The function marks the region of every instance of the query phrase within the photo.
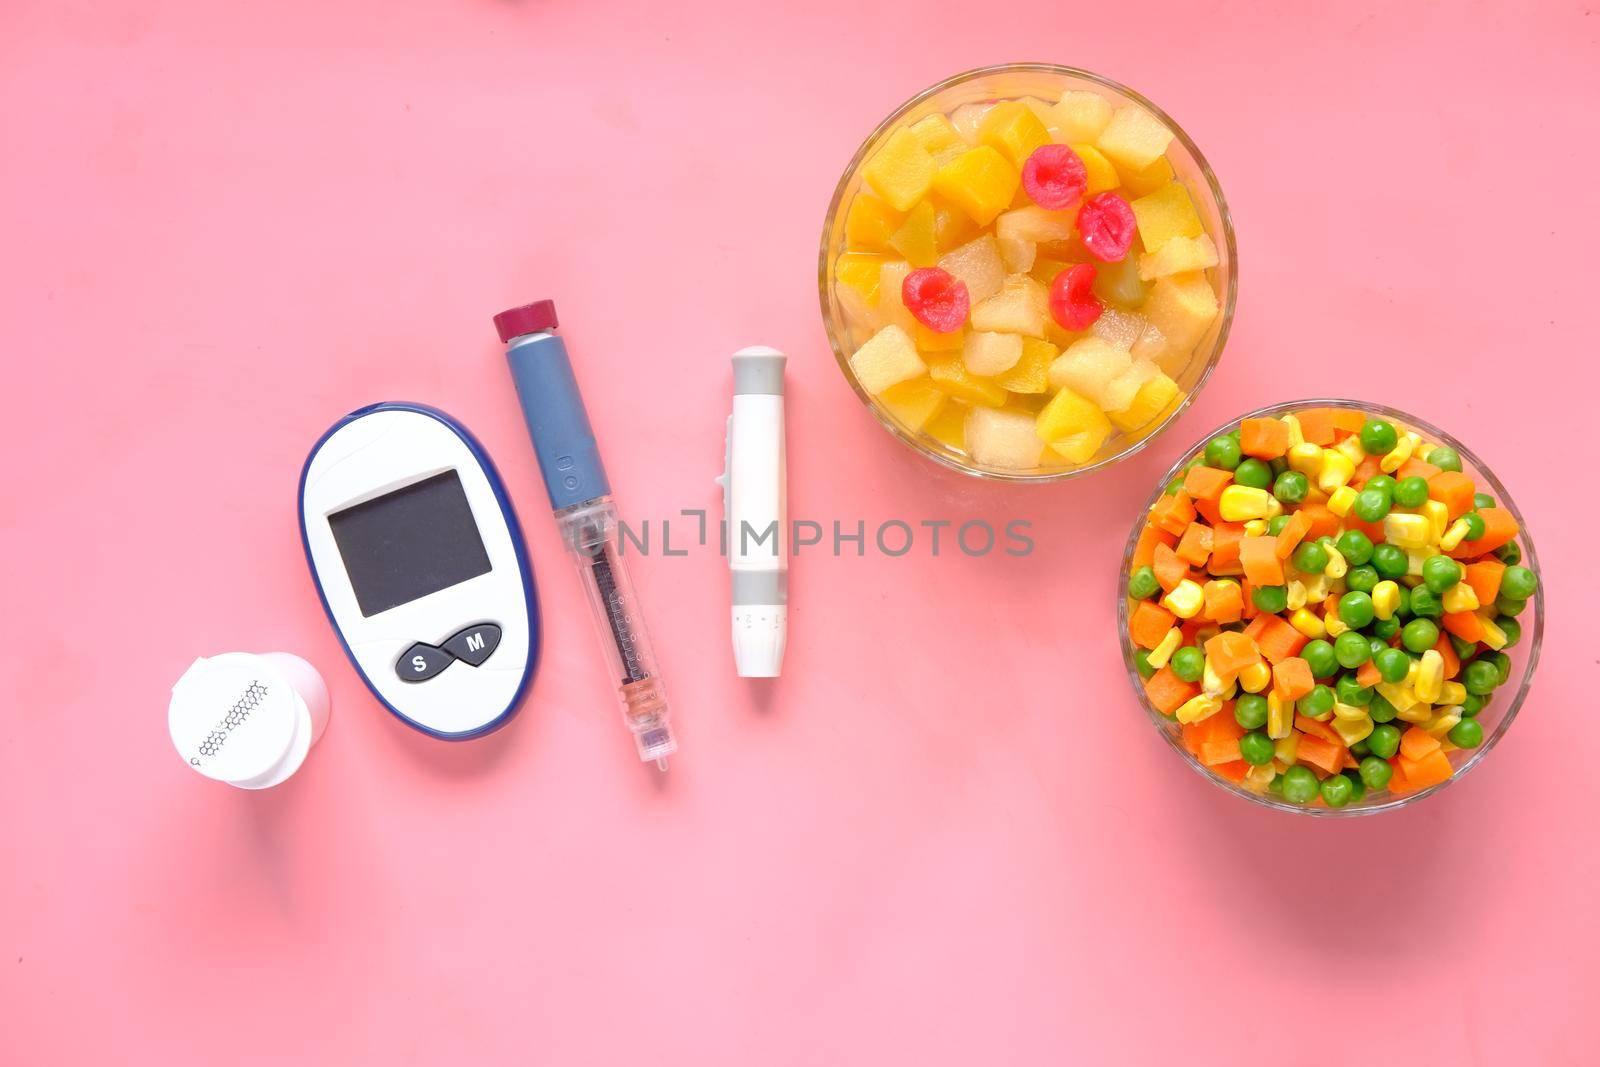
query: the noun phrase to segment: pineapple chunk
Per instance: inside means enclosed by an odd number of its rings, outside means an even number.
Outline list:
[[[1112,431],[1112,425],[1105,415],[1093,402],[1069,389],[1062,388],[1039,413],[1036,423],[1036,435],[1049,443],[1051,449],[1065,459],[1076,464],[1085,463],[1098,451]]]
[[[1032,270],[1037,255],[1037,244],[1032,241],[1016,238],[998,240],[1001,257],[1008,273],[1026,273]]]
[[[1120,178],[1113,164],[1098,150],[1091,144],[1071,144],[1071,149],[1081,159],[1085,166],[1087,183],[1084,196],[1089,196],[1120,187]]]
[[[1057,388],[1067,388],[1093,401],[1102,408],[1106,407],[1106,396],[1111,383],[1131,367],[1132,361],[1129,352],[1116,348],[1099,338],[1089,337],[1074,341],[1051,365],[1048,376],[1050,385]]]
[[[1174,170],[1169,160],[1163,155],[1143,169],[1132,169],[1119,166],[1117,169],[1123,186],[1131,196],[1140,197],[1153,193],[1174,179]]]
[[[1159,252],[1145,254],[1139,257],[1139,275],[1141,279],[1151,280],[1176,274],[1207,269],[1218,264],[1219,258],[1216,246],[1208,235],[1202,234],[1197,237],[1173,237],[1164,244]]]
[[[950,120],[952,127],[969,146],[976,147],[979,143],[979,129],[984,118],[995,104],[989,103],[973,103],[960,105],[951,113]]]
[[[1044,286],[1027,274],[1018,273],[1007,276],[999,292],[972,307],[970,320],[973,330],[1019,333],[1035,337],[1043,337],[1045,324],[1048,318],[1048,293]]]
[[[1173,181],[1155,192],[1132,201],[1130,205],[1135,216],[1140,239],[1148,253],[1159,253],[1169,240],[1178,237],[1194,238],[1203,235],[1204,229],[1187,190],[1181,182]]]
[[[1025,104],[1014,100],[997,103],[984,117],[979,127],[979,142],[994,148],[1008,159],[1019,170],[1036,149],[1050,142],[1050,136],[1044,124]]]
[[[1050,342],[1025,336],[1022,340],[1022,352],[1019,361],[1009,370],[995,377],[996,383],[1014,394],[1041,395],[1048,391],[1048,368],[1061,351]]]
[[[895,131],[862,169],[863,178],[882,198],[898,211],[909,211],[932,187],[938,168],[933,157],[907,128],[900,128]]]
[[[941,196],[962,208],[975,223],[985,227],[1003,210],[1010,205],[1020,183],[1018,171],[1001,153],[985,144],[966,152],[939,169],[932,180],[933,186]]]
[[[858,194],[852,201],[846,216],[845,230],[847,243],[853,248],[881,251],[888,247],[889,239],[902,223],[904,216],[879,198],[863,192]]]
[[[1096,141],[1097,146],[1103,154],[1117,164],[1129,169],[1139,171],[1151,166],[1157,158],[1164,154],[1173,137],[1172,131],[1153,115],[1136,105],[1128,105],[1117,110]]]
[[[1038,243],[1069,240],[1074,236],[1077,213],[1077,205],[1056,212],[1032,204],[1024,207],[1011,210],[999,215],[995,222],[997,238],[1001,241],[1020,240]]]
[[[1131,355],[1136,359],[1151,359],[1169,373],[1175,373],[1186,361],[1188,353],[1174,354],[1164,334],[1154,324],[1147,324],[1144,331],[1131,349]]]
[[[1218,310],[1217,296],[1202,272],[1169,275],[1156,281],[1143,308],[1144,315],[1164,336],[1172,354],[1186,356],[1192,351],[1216,317]]]
[[[1029,273],[1048,288],[1053,283],[1057,275],[1073,264],[1045,256],[1037,257]]]
[[[934,208],[927,200],[921,200],[906,215],[903,223],[889,239],[889,244],[916,268],[932,267],[938,258],[935,233],[936,220]]]
[[[1131,404],[1125,410],[1110,414],[1111,421],[1122,431],[1132,433],[1148,425],[1166,414],[1181,398],[1181,391],[1176,382],[1163,373],[1159,373],[1142,386]]]
[[[1016,411],[973,408],[968,412],[964,432],[966,446],[973,459],[983,465],[1007,469],[1029,469],[1037,466],[1044,444],[1035,431],[1035,419],[1028,414]]]
[[[953,449],[960,450],[964,449],[964,428],[968,406],[952,399],[936,412],[921,429],[923,433]]]
[[[1113,416],[1128,409],[1134,402],[1142,387],[1149,381],[1163,374],[1151,360],[1135,360],[1130,367],[1106,385],[1104,409]]]
[[[1128,308],[1136,307],[1142,304],[1148,295],[1146,287],[1139,277],[1137,263],[1138,257],[1131,249],[1129,254],[1116,263],[1097,263],[1095,277],[1092,286],[1093,292],[1105,302]]]
[[[1002,257],[994,237],[986,234],[947,253],[938,260],[938,266],[966,284],[970,301],[974,306],[1000,292],[1005,280],[1006,272]]]
[[[1006,391],[991,379],[971,374],[967,369],[958,353],[933,357],[928,364],[928,372],[935,387],[952,397],[965,403],[996,408],[1003,406],[1007,395]]]
[[[968,242],[978,236],[980,229],[966,214],[964,210],[945,202],[931,195],[928,201],[933,204],[935,212],[935,236],[937,248],[943,251],[948,251]]]
[[[968,334],[962,348],[962,361],[971,373],[982,376],[994,376],[1010,370],[1021,360],[1023,349],[1023,338],[1016,334],[975,331]]]
[[[880,394],[893,385],[918,377],[927,370],[917,351],[910,335],[898,325],[892,324],[884,327],[856,351],[849,361],[852,370],[861,386],[871,394]]]
[[[961,329],[941,334],[918,321],[912,333],[916,346],[921,353],[934,353],[958,351],[963,347],[965,331]]]
[[[913,268],[905,260],[886,260],[880,269],[880,280],[878,304],[878,316],[882,323],[899,325],[906,333],[914,333],[917,321],[903,302],[903,283]]]
[[[969,147],[946,118],[938,113],[926,117],[911,125],[908,130],[934,159],[940,167],[962,153]]]
[[[878,398],[880,405],[905,427],[913,431],[922,429],[928,422],[949,400],[947,394],[934,387],[930,379],[924,376],[901,382],[888,388]]]
[[[1090,328],[1090,334],[1120,349],[1130,350],[1143,334],[1149,323],[1140,313],[1123,311],[1116,308],[1106,308]]]
[[[869,304],[876,304],[878,300],[882,267],[886,257],[869,253],[847,252],[840,255],[835,264],[835,278],[840,285],[852,287]]]
[[[1112,118],[1112,106],[1106,99],[1096,92],[1082,90],[1067,90],[1054,108],[1055,124],[1060,132],[1060,139],[1067,143],[1095,143]]]

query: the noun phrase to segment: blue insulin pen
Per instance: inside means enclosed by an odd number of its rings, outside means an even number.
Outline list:
[[[501,340],[507,344],[507,358],[558,527],[578,566],[610,674],[610,684],[618,692],[625,723],[632,733],[640,759],[666,770],[666,757],[676,751],[667,701],[631,580],[618,548],[617,515],[608,481],[564,343],[556,333],[558,322],[553,301],[545,300],[504,311],[493,318]]]

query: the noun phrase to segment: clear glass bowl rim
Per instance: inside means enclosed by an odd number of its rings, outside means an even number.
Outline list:
[[[822,318],[835,359],[850,386],[874,417],[898,440],[914,452],[952,470],[985,480],[1034,484],[1063,481],[1098,471],[1135,455],[1164,433],[1204,389],[1223,354],[1235,314],[1238,284],[1238,258],[1235,233],[1228,205],[1211,165],[1187,132],[1165,111],[1138,92],[1107,77],[1079,68],[1040,62],[1018,62],[971,69],[949,77],[921,91],[891,112],[865,139],[849,161],[837,185],[825,217],[819,254],[818,279]],[[929,447],[903,429],[881,409],[855,379],[831,320],[828,280],[830,238],[851,178],[856,174],[871,146],[905,115],[930,98],[946,90],[985,77],[1018,73],[1034,73],[1073,78],[1097,84],[1139,104],[1163,120],[1194,160],[1207,185],[1218,214],[1227,251],[1228,280],[1218,332],[1198,379],[1177,406],[1149,433],[1110,456],[1086,466],[1045,473],[1024,473],[979,469]]]
[[[1437,785],[1377,803],[1363,803],[1339,809],[1290,803],[1268,794],[1256,794],[1214,774],[1182,746],[1178,733],[1170,729],[1172,720],[1156,710],[1147,697],[1135,665],[1131,643],[1126,638],[1129,612],[1127,590],[1132,559],[1145,518],[1169,480],[1212,439],[1246,418],[1273,417],[1305,408],[1332,407],[1380,414],[1425,434],[1431,440],[1455,449],[1474,472],[1487,481],[1498,501],[1510,510],[1518,524],[1523,565],[1541,575],[1533,542],[1523,515],[1501,481],[1479,457],[1450,434],[1423,419],[1387,405],[1336,398],[1314,398],[1277,403],[1252,410],[1221,423],[1188,447],[1157,483],[1137,517],[1124,550],[1117,589],[1118,638],[1128,679],[1139,701],[1157,731],[1187,765],[1217,787],[1265,808],[1320,818],[1359,817],[1397,810],[1440,792],[1461,779],[1485,759],[1509,729],[1528,696],[1542,647],[1544,586],[1541,580],[1537,595],[1529,602],[1534,624],[1522,631],[1527,650],[1519,686],[1491,735],[1458,766],[1451,778]]]

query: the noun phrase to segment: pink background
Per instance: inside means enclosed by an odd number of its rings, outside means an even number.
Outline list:
[[[0,340],[8,384],[0,798],[0,1009],[8,1062],[236,1062],[875,1063],[1348,1060],[1577,1063],[1591,1055],[1597,972],[1595,789],[1594,295],[1597,17],[1576,3],[1521,5],[1150,3],[1115,18],[1087,5],[950,3],[630,4],[566,2],[226,3],[7,0],[0,14]],[[1514,489],[1554,585],[1543,668],[1521,722],[1481,770],[1416,810],[1336,826],[1257,811],[1205,785],[1164,748],[1126,689],[1111,619],[1117,553],[1152,478],[1211,424],[1263,402],[1332,392],[1388,400],[1464,435]],[[1242,261],[1241,307],[1227,358],[1193,411],[1135,462],[1080,484],[1029,490],[982,485],[938,470],[894,444],[858,405],[830,357],[815,302],[815,243],[837,173],[868,129],[907,95],[956,70],[1009,59],[1062,60],[1123,79],[1170,109],[1209,154],[1233,206]],[[560,552],[489,317],[504,305],[555,297],[623,507],[635,518],[712,507],[733,348],[762,341],[791,352],[791,486],[797,518],[1029,518],[1039,549],[1028,559],[801,557],[794,570],[793,639],[778,685],[739,684],[726,643],[727,576],[714,553],[644,560],[637,569],[685,747],[668,778],[639,768],[603,684],[575,578]],[[389,718],[357,683],[314,599],[297,539],[293,492],[304,453],[327,424],[361,403],[402,398],[436,403],[476,429],[513,488],[552,625],[535,689],[512,728],[470,745],[435,743]],[[323,669],[335,696],[331,729],[295,781],[263,795],[232,791],[186,771],[164,733],[166,690],[195,655],[234,649],[299,651]]]

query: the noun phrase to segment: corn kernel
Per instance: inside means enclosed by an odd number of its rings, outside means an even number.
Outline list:
[[[1267,519],[1253,519],[1244,523],[1244,534],[1251,536],[1262,536],[1266,534],[1269,526]]]
[[[1444,663],[1441,653],[1436,649],[1430,648],[1423,653],[1419,663],[1418,677],[1415,686],[1415,692],[1419,700],[1433,704],[1439,697],[1441,687],[1443,683]]]
[[[1179,723],[1190,724],[1203,721],[1220,710],[1223,702],[1219,699],[1202,693],[1190,699],[1177,709],[1175,717]]]
[[[1305,442],[1304,433],[1298,418],[1292,414],[1286,414],[1279,419],[1288,430],[1288,442],[1290,449]]]
[[[1434,737],[1443,737],[1461,721],[1463,716],[1461,708],[1455,707],[1444,709],[1427,723],[1423,724],[1423,729]]]
[[[1386,579],[1377,583],[1370,594],[1376,619],[1390,620],[1398,609],[1400,596],[1398,582]]]
[[[1421,548],[1406,548],[1407,560],[1407,577],[1420,579],[1423,574],[1423,568],[1427,560],[1434,554],[1431,549]]]
[[[1276,774],[1270,764],[1264,764],[1259,766],[1253,766],[1247,771],[1240,785],[1253,793],[1260,794],[1265,792]]]
[[[1441,598],[1441,605],[1444,611],[1450,613],[1469,612],[1474,611],[1481,606],[1475,591],[1467,582],[1461,581],[1446,591]]]
[[[1420,507],[1418,512],[1428,519],[1430,526],[1430,541],[1437,542],[1443,537],[1448,527],[1449,521],[1448,507],[1441,501],[1428,499]]]
[[[1416,684],[1420,674],[1420,661],[1413,658],[1408,667],[1407,675],[1402,684],[1414,693]]]
[[[1269,494],[1268,503],[1268,512],[1265,518],[1269,521],[1283,514],[1283,504],[1274,496]]]
[[[1341,518],[1348,516],[1359,494],[1354,488],[1348,485],[1339,487],[1327,496],[1327,508]]]
[[[1326,614],[1323,619],[1323,623],[1327,637],[1336,638],[1350,629],[1337,614]]]
[[[1388,453],[1381,458],[1379,466],[1383,473],[1393,474],[1410,458],[1421,441],[1415,433],[1406,433],[1399,438],[1395,447]]]
[[[1270,513],[1270,503],[1274,498],[1265,490],[1257,488],[1230,484],[1221,493],[1218,504],[1220,516],[1226,521],[1235,522],[1253,519],[1265,519]]]
[[[1290,614],[1289,624],[1306,637],[1313,639],[1323,637],[1326,631],[1322,619],[1304,607]]]
[[[1247,693],[1259,693],[1266,688],[1271,681],[1271,669],[1268,663],[1262,659],[1246,668],[1239,674],[1238,679],[1239,684]]]
[[[1347,456],[1336,450],[1325,449],[1320,472],[1317,481],[1318,487],[1324,492],[1331,494],[1339,488],[1346,485],[1354,473],[1355,465]]]
[[[1429,520],[1421,515],[1398,512],[1391,512],[1383,519],[1384,531],[1384,540],[1401,548],[1422,548],[1428,545],[1430,540],[1430,527]]]
[[[1348,565],[1343,555],[1335,548],[1330,546],[1326,550],[1328,557],[1328,562],[1322,572],[1331,579],[1343,578],[1348,570]]]
[[[1296,762],[1298,745],[1298,735],[1291,732],[1289,735],[1276,740],[1274,746],[1275,762],[1282,762],[1285,766],[1292,765]]]
[[[1392,705],[1399,711],[1415,707],[1418,701],[1411,689],[1403,683],[1392,683],[1380,681],[1375,686],[1376,690]]]
[[[1267,734],[1270,739],[1277,740],[1289,737],[1293,729],[1294,708],[1292,704],[1286,705],[1274,689],[1267,696],[1268,708]]]
[[[1290,448],[1286,457],[1290,469],[1303,474],[1314,481],[1320,473],[1323,460],[1323,450],[1320,446],[1303,442]]]
[[[1320,602],[1326,599],[1333,587],[1325,574],[1306,575],[1303,581],[1306,597],[1308,603]]]
[[[1438,703],[1446,705],[1463,705],[1468,695],[1464,685],[1460,682],[1446,681],[1441,686]]]
[[[1285,589],[1287,600],[1287,608],[1290,612],[1303,608],[1307,602],[1306,585],[1298,579],[1292,579],[1287,582]]]
[[[1336,701],[1333,708],[1333,715],[1335,720],[1355,721],[1367,717],[1368,713],[1364,708],[1349,705]]]
[[[1227,690],[1235,685],[1235,677],[1230,677],[1225,679],[1215,671],[1211,657],[1207,656],[1204,660],[1202,677],[1201,681],[1203,693],[1212,696],[1227,699]]]
[[[1335,449],[1351,460],[1352,464],[1358,465],[1366,458],[1366,454],[1357,435],[1352,434],[1336,445]]]
[[[1479,619],[1483,635],[1482,639],[1483,643],[1493,650],[1498,651],[1504,648],[1507,640],[1505,633],[1493,620],[1480,615]]]
[[[1369,715],[1364,712],[1354,719],[1343,719],[1336,716],[1332,723],[1332,727],[1347,747],[1366,739],[1375,730],[1375,724]]]
[[[1171,657],[1181,645],[1182,637],[1180,629],[1173,626],[1150,653],[1147,658],[1147,662],[1154,668],[1159,669],[1167,665]]]
[[[1204,599],[1202,587],[1191,579],[1184,579],[1160,601],[1161,606],[1178,617],[1186,620],[1194,618],[1202,610]]]
[[[1414,724],[1421,725],[1430,722],[1433,716],[1432,706],[1426,703],[1418,702],[1410,707],[1402,710],[1397,709],[1397,717],[1403,721]]]
[[[1440,539],[1440,548],[1446,552],[1454,550],[1466,537],[1470,526],[1464,517],[1455,520]]]

